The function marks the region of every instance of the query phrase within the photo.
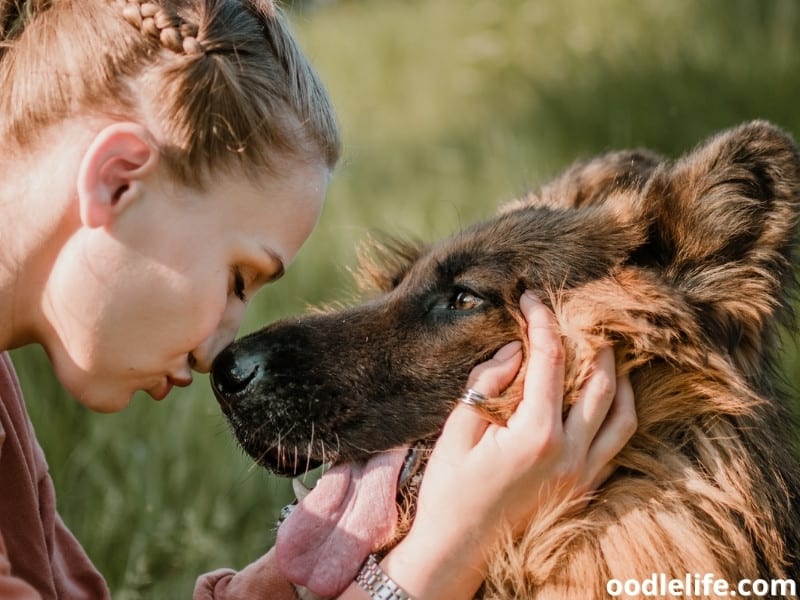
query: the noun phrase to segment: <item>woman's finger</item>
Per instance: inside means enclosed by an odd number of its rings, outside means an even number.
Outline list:
[[[586,461],[588,474],[597,474],[609,463],[611,462],[627,443],[635,432],[637,427],[637,420],[634,394],[629,377],[627,375],[617,379],[616,394],[607,418],[598,432],[589,448]],[[596,480],[598,476],[594,475],[590,480]]]
[[[517,340],[505,345],[490,359],[476,366],[472,371],[468,379],[467,387],[490,397],[499,395],[513,380],[520,368],[522,355],[522,343]],[[448,451],[463,452],[470,450],[481,439],[489,424],[480,411],[459,401],[446,423],[438,444]]]
[[[521,355],[522,344],[518,339],[501,347],[492,358],[474,367],[468,378],[467,389],[474,389],[488,396],[497,396],[512,382],[520,367],[522,354]]]
[[[480,413],[462,402],[458,402],[446,422],[441,435],[436,444],[436,451],[440,453],[462,455],[472,449],[485,433],[489,423]]]
[[[593,364],[593,370],[584,384],[577,400],[570,410],[563,429],[576,444],[575,451],[584,456],[607,417],[616,392],[616,382],[614,353],[612,348],[607,347],[600,350]]]
[[[592,492],[596,490],[607,480],[611,477],[616,468],[614,464],[609,463],[602,467],[594,477],[588,484],[585,489],[586,492]]]
[[[562,427],[565,361],[563,345],[554,314],[531,292],[527,290],[520,300],[520,307],[527,321],[527,331],[529,343],[529,355],[524,384],[523,398],[513,415],[508,419],[508,428],[520,427],[529,432],[535,427],[540,427],[547,431],[554,431]]]

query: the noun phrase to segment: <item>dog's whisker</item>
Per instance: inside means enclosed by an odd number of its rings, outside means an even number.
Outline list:
[[[310,439],[307,445],[306,462],[305,468],[304,472],[306,473],[310,470],[313,451],[314,440],[315,430],[315,425],[312,420],[311,427],[311,432]]]
[[[269,449],[265,449],[260,455],[256,457],[255,461],[250,465],[248,471],[252,470],[261,464],[267,455],[269,451]]]
[[[336,451],[338,455],[341,455],[341,440],[338,432],[335,432],[336,447]]]

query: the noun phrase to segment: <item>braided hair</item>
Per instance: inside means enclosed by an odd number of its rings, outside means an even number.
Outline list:
[[[139,0],[128,0],[122,10],[122,14],[129,23],[140,30],[142,34],[158,39],[161,45],[176,53],[199,54],[205,52],[202,44],[197,40],[198,26],[185,21],[176,13],[151,1],[143,2]]]
[[[0,0],[0,134],[4,143],[21,150],[34,144],[43,130],[61,120],[82,114],[121,117],[145,123],[154,135],[167,165],[181,182],[202,186],[210,171],[222,167],[277,168],[277,156],[295,155],[305,159],[323,160],[330,168],[338,161],[340,146],[338,127],[328,94],[290,31],[285,14],[270,0]]]

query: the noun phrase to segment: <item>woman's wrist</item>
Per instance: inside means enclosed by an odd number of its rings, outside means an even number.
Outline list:
[[[453,540],[449,541],[441,537],[441,530],[431,530],[416,535],[413,529],[380,563],[381,569],[415,600],[451,599],[455,600],[472,599],[485,577],[486,563],[486,547],[474,539]]]

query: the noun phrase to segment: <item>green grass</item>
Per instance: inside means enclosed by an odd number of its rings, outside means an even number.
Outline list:
[[[612,148],[646,146],[673,157],[712,132],[751,118],[768,118],[800,137],[800,6],[793,1],[677,0],[606,1],[389,0],[323,2],[292,14],[297,33],[328,85],[341,116],[346,154],[335,176],[319,227],[283,280],[256,297],[242,331],[318,303],[347,299],[353,290],[346,267],[354,265],[354,245],[374,229],[432,239],[493,212],[497,204],[546,179],[574,159]],[[189,598],[195,575],[220,566],[241,567],[271,546],[276,512],[289,496],[288,484],[255,469],[234,444],[204,378],[158,405],[142,395],[120,415],[95,415],[81,408],[53,381],[42,353],[34,347],[14,352],[31,414],[50,464],[63,516],[106,576],[117,600]],[[799,356],[791,343],[785,371],[795,386]]]

